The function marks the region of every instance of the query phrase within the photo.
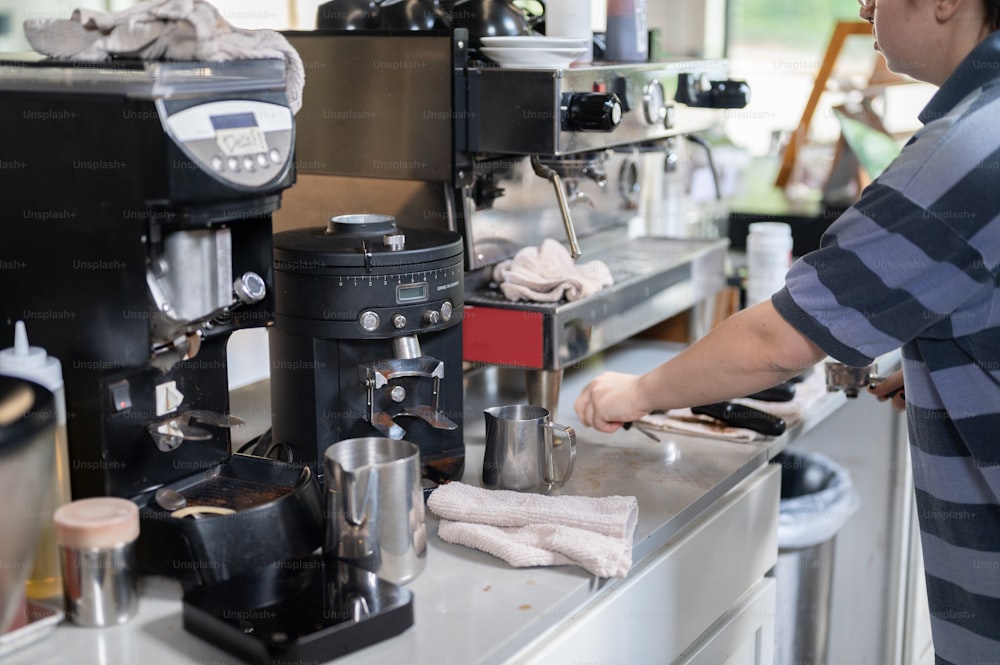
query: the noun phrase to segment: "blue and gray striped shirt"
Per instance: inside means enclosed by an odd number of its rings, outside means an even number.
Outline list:
[[[998,31],[979,44],[934,95],[919,117],[924,124],[889,167],[863,193],[859,201],[831,225],[817,250],[797,261],[787,275],[786,286],[771,299],[783,317],[834,358],[854,366],[867,365],[877,356],[901,347],[906,391],[908,428],[936,658],[939,664],[969,665],[1000,662],[1000,271],[1000,35]]]

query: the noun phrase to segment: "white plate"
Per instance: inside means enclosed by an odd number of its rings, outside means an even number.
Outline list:
[[[591,44],[590,40],[577,38],[534,36],[495,36],[493,37],[482,37],[480,41],[484,47],[521,48],[534,48],[557,49],[569,48],[573,49],[584,48],[589,48]]]
[[[550,48],[546,49],[530,48],[512,48],[488,47],[480,49],[481,53],[506,68],[535,69],[540,68],[547,69],[568,67],[571,63],[579,59],[588,51],[584,48]]]

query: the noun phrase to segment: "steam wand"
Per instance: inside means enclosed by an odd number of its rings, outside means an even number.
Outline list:
[[[531,155],[531,164],[535,174],[552,182],[555,190],[569,245],[570,253],[573,260],[578,258],[582,255],[577,239],[564,189],[558,173],[552,168],[542,165],[537,155]]]

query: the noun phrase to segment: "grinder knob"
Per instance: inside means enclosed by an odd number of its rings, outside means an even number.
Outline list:
[[[262,301],[266,294],[266,285],[262,277],[253,272],[247,272],[234,282],[233,287],[234,294],[238,301],[248,305]]]
[[[623,111],[622,103],[619,97],[613,93],[589,92],[591,93],[575,93],[564,96],[562,108],[563,114],[563,129],[569,131],[599,131],[608,132],[612,131],[621,123]]]
[[[405,234],[401,233],[388,233],[383,235],[383,245],[392,251],[397,251],[402,250],[405,246]]]

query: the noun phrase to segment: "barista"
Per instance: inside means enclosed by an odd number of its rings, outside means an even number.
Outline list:
[[[901,347],[904,369],[871,391],[884,400],[906,382],[905,403],[937,665],[995,662],[1000,645],[1000,485],[1000,215],[1000,31],[1000,0],[865,0],[859,14],[874,25],[875,46],[892,70],[941,87],[919,115],[923,125],[894,161],[829,229],[817,250],[798,260],[786,275],[786,286],[769,300],[738,313],[671,360],[640,376],[605,373],[586,386],[574,404],[582,424],[608,433],[657,409],[681,408],[746,395],[789,379],[828,356],[861,367],[880,355]],[[891,398],[898,409],[904,406],[902,392]]]

